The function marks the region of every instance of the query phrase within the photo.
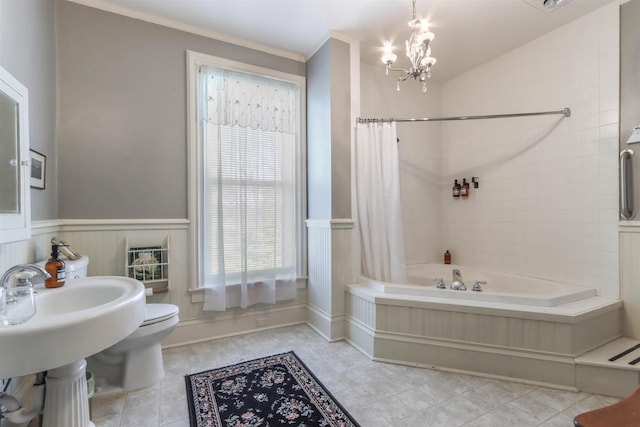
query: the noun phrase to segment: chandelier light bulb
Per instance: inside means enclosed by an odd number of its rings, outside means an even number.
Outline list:
[[[381,59],[382,63],[386,65],[389,65],[393,63],[397,60],[397,56],[393,52],[393,47],[390,42],[388,42],[388,41],[384,43],[383,49],[383,55]]]

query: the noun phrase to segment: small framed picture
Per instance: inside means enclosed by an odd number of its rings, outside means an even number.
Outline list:
[[[38,189],[45,189],[46,163],[46,156],[34,150],[30,149],[30,187]]]

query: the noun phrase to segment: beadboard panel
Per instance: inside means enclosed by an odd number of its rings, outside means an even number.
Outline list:
[[[51,237],[55,236],[58,229],[57,224],[52,224],[49,222],[32,222],[32,235],[31,239],[22,241],[8,243],[0,245],[0,272],[4,272],[11,267],[18,264],[31,263],[49,257]]]
[[[308,284],[309,292],[309,303],[319,310],[330,315],[332,298],[331,288],[332,268],[331,228],[329,219],[325,221],[317,220],[311,221],[307,221],[308,243],[308,272],[309,280]]]
[[[338,340],[344,338],[345,285],[351,282],[352,272],[352,262],[351,254],[353,221],[349,219],[310,219],[306,221],[308,233],[307,237],[308,245],[308,302],[309,306],[308,321],[309,325],[330,341]]]
[[[331,308],[330,312],[332,316],[343,316],[345,312],[345,285],[351,283],[352,271],[351,256],[352,234],[353,223],[349,220],[345,220],[338,222],[332,219],[331,238],[331,255],[332,259],[331,284]]]
[[[414,366],[437,367],[441,369],[515,381],[565,388],[575,390],[575,365],[572,357],[552,357],[520,351],[504,351],[498,352],[494,349],[481,346],[471,346],[460,343],[445,343],[423,338],[416,338],[409,340],[387,334],[376,334],[374,349],[374,360],[405,364]]]
[[[416,336],[420,336],[466,342],[564,354],[574,354],[573,326],[569,324],[531,320],[445,310],[425,309],[388,305],[376,304],[376,330],[381,331]]]
[[[637,261],[640,257],[640,222],[635,221],[621,223],[619,236],[620,244],[620,296],[624,303],[623,310],[623,332],[624,336],[632,338],[640,339],[640,263]]]
[[[374,329],[376,325],[376,307],[374,303],[357,295],[351,293],[347,293],[345,302],[346,308],[346,313],[352,318],[365,325],[369,328]]]
[[[617,338],[622,336],[624,326],[623,319],[624,303],[623,308],[619,310],[612,311],[580,321],[575,325],[574,336],[574,353],[579,354],[589,351],[594,348],[594,343],[597,346],[606,344],[611,341],[611,337]]]

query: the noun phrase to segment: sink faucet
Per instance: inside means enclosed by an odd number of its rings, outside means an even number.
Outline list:
[[[450,289],[454,290],[465,291],[467,289],[462,279],[462,275],[459,269],[454,269],[452,270],[453,280]]]
[[[50,276],[48,272],[41,267],[37,265],[31,264],[20,264],[10,268],[1,276],[0,281],[0,287],[7,288],[9,279],[16,273],[22,271],[31,271],[47,280]]]

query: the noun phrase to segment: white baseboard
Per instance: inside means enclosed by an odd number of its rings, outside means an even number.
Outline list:
[[[344,330],[346,318],[344,315],[332,316],[325,312],[310,304],[307,304],[308,314],[307,324],[327,341],[332,342],[340,341],[345,339]]]
[[[222,313],[214,318],[193,320],[180,322],[174,331],[163,343],[163,348],[175,347],[205,341],[277,328],[299,324],[304,324],[307,320],[307,309],[306,304],[294,304],[265,310],[255,310],[232,314]]]

